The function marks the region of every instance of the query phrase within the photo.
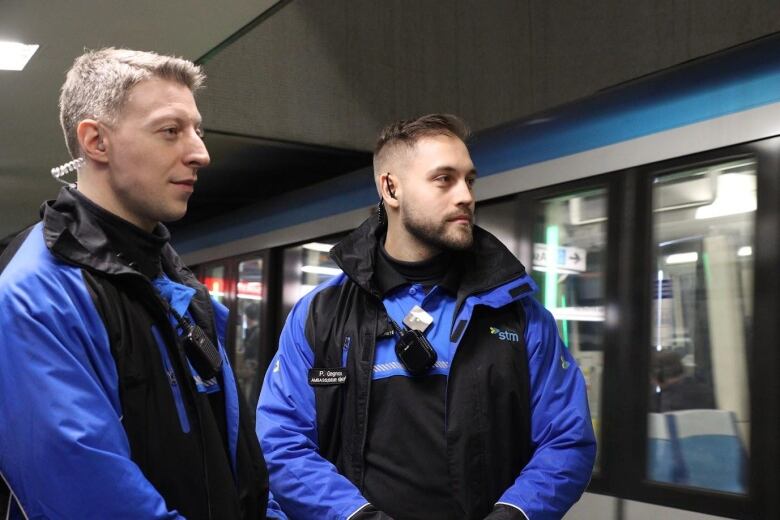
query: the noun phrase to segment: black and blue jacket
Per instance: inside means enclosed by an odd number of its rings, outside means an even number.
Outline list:
[[[223,347],[228,309],[213,301],[172,249],[163,226],[158,226],[156,237],[147,237],[157,255],[133,254],[143,231],[99,208],[75,191],[64,187],[57,200],[44,205],[43,220],[8,248],[0,262],[0,462],[3,483],[10,489],[8,518],[203,519],[255,519],[265,517],[268,494],[264,461]],[[199,378],[184,355],[180,338],[162,300],[200,325],[218,348],[224,362],[222,372],[207,382]],[[153,278],[142,263],[151,258],[159,263],[159,274]],[[271,502],[270,516],[284,518]]]
[[[373,216],[334,248],[331,254],[344,273],[321,285],[298,302],[287,319],[277,353],[267,372],[258,407],[257,430],[269,469],[271,491],[291,519],[339,519],[388,518],[372,511],[393,508],[391,496],[380,505],[366,497],[367,438],[371,437],[372,394],[386,378],[410,377],[394,356],[395,339],[387,316],[400,323],[411,304],[422,303],[440,325],[427,333],[439,357],[430,374],[446,376],[444,412],[445,461],[430,461],[446,471],[458,518],[471,520],[484,519],[498,505],[515,512],[500,518],[560,519],[580,496],[589,481],[595,456],[595,442],[587,403],[585,383],[577,365],[559,337],[554,318],[532,296],[536,286],[517,259],[494,237],[480,228],[474,229],[475,247],[464,257],[460,282],[455,294],[437,293],[437,286],[422,300],[414,283],[388,293],[380,291],[375,280],[375,252],[384,230]]]

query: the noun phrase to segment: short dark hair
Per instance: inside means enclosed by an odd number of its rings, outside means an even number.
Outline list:
[[[414,119],[408,119],[395,122],[388,125],[382,130],[376,144],[373,154],[375,175],[379,174],[377,166],[380,156],[385,149],[397,144],[404,144],[409,147],[413,147],[420,138],[439,135],[446,135],[458,138],[465,143],[471,134],[465,122],[455,115],[447,114],[427,114]]]
[[[253,319],[258,320],[260,319],[260,315],[261,309],[259,303],[251,302],[244,307],[243,313],[249,318]]]
[[[653,353],[652,361],[652,368],[657,380],[661,382],[684,375],[684,368],[682,363],[681,354],[673,350],[664,350]]]

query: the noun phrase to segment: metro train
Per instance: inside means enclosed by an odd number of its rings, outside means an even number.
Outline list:
[[[477,224],[497,235],[520,259],[541,287],[539,297],[556,318],[560,333],[587,379],[592,419],[599,441],[597,464],[587,493],[565,518],[606,520],[747,518],[780,519],[780,357],[775,342],[780,335],[779,305],[780,225],[780,36],[774,35],[596,93],[588,98],[476,134],[469,146],[477,171]],[[370,170],[365,169],[266,201],[261,205],[179,232],[174,244],[201,279],[231,310],[230,353],[243,391],[254,404],[286,314],[297,299],[338,270],[327,254],[332,244],[368,216],[377,200]]]

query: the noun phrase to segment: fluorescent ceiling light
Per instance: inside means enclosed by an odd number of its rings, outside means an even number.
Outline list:
[[[707,219],[755,211],[757,206],[756,199],[756,180],[754,175],[730,173],[718,175],[716,183],[716,197],[711,204],[697,208],[695,215],[695,219]]]
[[[564,320],[571,321],[578,321],[601,322],[605,321],[605,310],[603,306],[595,306],[593,307],[560,307],[548,309],[554,317],[556,321],[560,321]]]
[[[750,246],[743,246],[738,249],[737,254],[739,256],[751,256],[752,254],[752,247]]]
[[[306,265],[301,267],[301,271],[307,273],[319,274],[326,275],[334,276],[339,274],[342,272],[340,269],[321,266],[316,266]]]
[[[332,249],[333,245],[331,244],[320,243],[316,242],[311,243],[303,244],[302,248],[306,249],[323,252],[328,252]]]
[[[28,45],[15,42],[0,41],[0,70],[22,71],[30,59],[38,49],[40,45]]]
[[[668,265],[677,264],[694,263],[698,261],[698,254],[695,252],[689,252],[685,253],[672,254],[666,257],[666,264]]]
[[[254,295],[250,295],[239,293],[237,295],[238,299],[244,300],[263,301],[263,297],[261,296]]]

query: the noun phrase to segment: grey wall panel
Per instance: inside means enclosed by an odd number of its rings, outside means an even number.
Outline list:
[[[371,149],[379,128],[391,120],[433,111],[450,111],[462,115],[476,131],[583,97],[596,91],[780,29],[780,3],[764,0],[737,2],[725,0],[592,1],[504,0],[390,0],[292,0],[249,32],[209,59],[205,66],[210,82],[200,101],[208,128],[271,138],[358,149]]]
[[[634,501],[623,501],[624,513],[623,520],[656,520],[660,519],[671,520],[727,520],[723,517],[718,517],[710,515],[665,507]]]
[[[503,0],[486,4],[473,1],[388,2],[335,0],[327,2],[297,0],[290,3],[204,64],[210,81],[199,101],[208,128],[265,137],[350,148],[371,149],[380,126],[391,120],[436,110],[461,113],[477,129],[530,110],[530,77],[525,74],[530,65],[527,24],[528,3]]]
[[[615,516],[618,509],[618,499],[609,496],[590,493],[584,493],[580,500],[576,503],[564,517],[564,520],[624,520]]]
[[[713,52],[721,48],[732,46],[759,36],[780,30],[780,4],[775,0],[753,0],[738,2],[727,0],[690,0],[686,2],[681,2],[680,16],[684,17],[683,9],[687,9],[687,18],[685,22],[688,36],[687,44],[690,57]]]
[[[578,503],[574,505],[564,518],[564,520],[656,520],[660,519],[667,520],[727,520],[724,518],[634,501],[623,500],[608,496],[591,493],[585,493]]]

